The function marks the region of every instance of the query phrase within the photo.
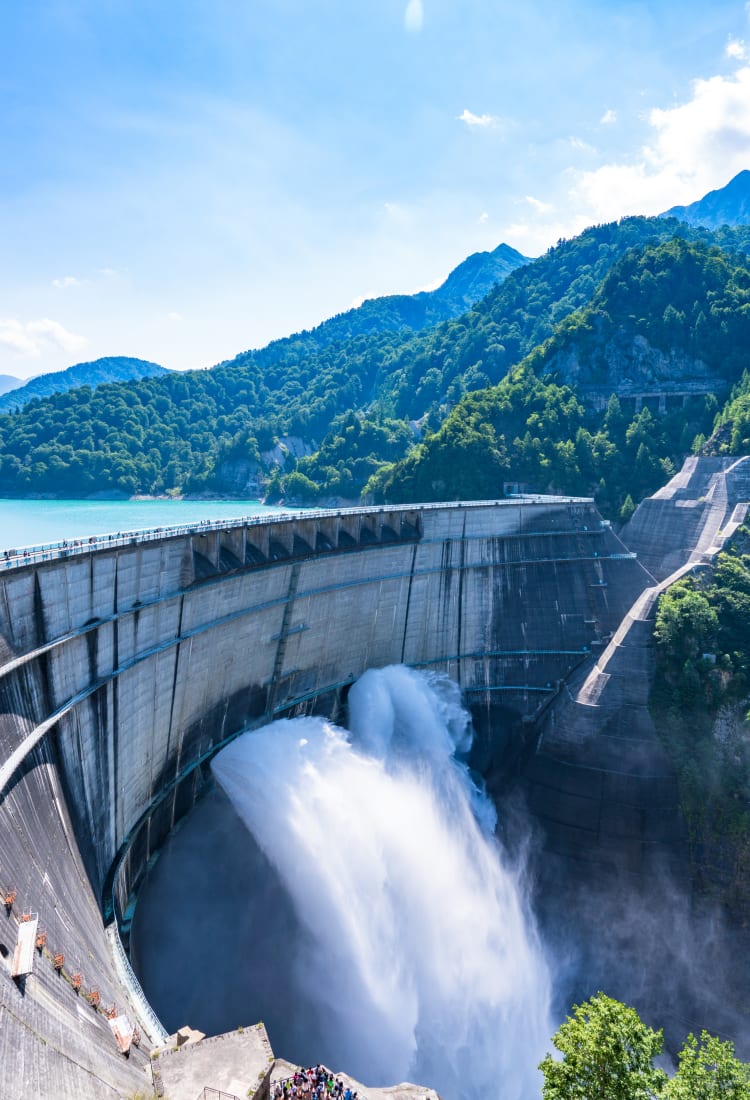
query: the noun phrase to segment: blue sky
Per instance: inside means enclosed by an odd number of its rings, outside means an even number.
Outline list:
[[[0,372],[24,377],[108,354],[137,355],[174,368],[203,367],[317,322],[369,296],[433,286],[468,254],[506,241],[531,256],[590,224],[630,213],[652,213],[695,199],[750,165],[750,4],[734,2],[587,0],[307,0],[0,0]]]

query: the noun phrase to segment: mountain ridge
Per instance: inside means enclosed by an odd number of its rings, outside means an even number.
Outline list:
[[[225,493],[241,496],[247,488],[310,503],[355,498],[364,490],[386,496],[411,492],[422,480],[405,475],[402,489],[393,488],[407,453],[413,466],[427,445],[452,455],[452,466],[478,468],[493,429],[495,402],[528,404],[531,413],[512,412],[492,471],[542,489],[595,493],[612,516],[630,495],[639,499],[699,437],[708,438],[717,406],[750,363],[750,336],[744,327],[749,282],[750,225],[708,230],[671,218],[630,218],[590,228],[529,261],[505,246],[467,259],[436,291],[455,300],[479,291],[474,277],[492,260],[519,264],[466,312],[420,329],[409,327],[408,309],[427,319],[436,292],[374,300],[317,327],[202,371],[171,373],[97,391],[73,390],[11,418],[0,418],[0,493]],[[601,445],[630,463],[624,474],[603,473],[595,423],[616,393],[642,396],[620,411],[630,436],[602,434]],[[646,430],[640,423],[640,400],[651,391],[675,395],[683,381],[694,398],[683,426],[672,413]],[[469,494],[472,469],[457,485],[449,471],[432,479],[430,493]],[[631,436],[644,442],[639,466],[629,451]],[[549,433],[551,450],[539,445]],[[522,455],[517,469],[509,455]]]
[[[167,369],[153,362],[125,356],[108,356],[92,361],[75,364],[61,371],[39,374],[11,389],[0,397],[0,414],[22,408],[32,399],[46,397],[85,385],[96,386],[106,382],[122,382],[169,373]]]
[[[551,338],[536,347],[495,386],[465,395],[437,430],[395,464],[379,468],[367,486],[378,501],[473,499],[487,495],[496,483],[527,484],[531,489],[595,496],[598,505],[610,518],[629,512],[635,501],[655,491],[678,467],[687,453],[706,450],[705,440],[717,422],[726,424],[721,453],[740,453],[747,440],[747,373],[750,369],[750,256],[695,240],[676,237],[625,252],[605,275],[590,302],[561,320]],[[721,407],[734,383],[733,406]]]
[[[673,217],[695,227],[700,226],[711,229],[718,229],[725,225],[733,226],[750,224],[750,171],[745,169],[739,172],[724,187],[713,190],[691,204],[673,207],[659,216],[664,218]]]
[[[473,306],[499,285],[510,273],[532,261],[507,244],[501,243],[493,251],[473,253],[454,268],[437,288],[408,295],[388,295],[365,299],[360,305],[328,318],[312,328],[277,339],[257,349],[250,349],[218,363],[216,367],[229,367],[253,361],[261,365],[287,361],[313,349],[318,350],[362,336],[403,332],[418,332],[455,318]]]
[[[414,445],[416,433],[427,437],[450,419],[452,432],[458,430],[450,411],[469,393],[485,393],[534,350],[563,339],[562,321],[574,326],[608,275],[629,254],[626,284],[645,249],[676,239],[701,244],[709,250],[708,267],[725,264],[727,256],[750,252],[750,226],[711,232],[669,219],[632,218],[591,228],[514,271],[468,312],[420,332],[378,332],[319,347],[293,339],[255,355],[251,353],[207,371],[175,372],[97,391],[73,389],[12,418],[0,418],[0,492],[13,496],[42,491],[64,496],[91,493],[226,493],[241,496],[245,487],[266,484],[269,495],[316,501],[356,497],[382,465],[394,465]],[[638,272],[638,301],[647,313],[646,333],[662,332],[664,301],[648,291],[649,271]],[[282,449],[283,467],[267,462],[277,440],[295,436],[301,443],[296,452]],[[676,278],[689,269],[692,253],[675,251]],[[513,400],[547,403],[547,398],[512,389]],[[711,431],[703,416],[691,431],[688,448],[696,434]],[[632,328],[626,300],[621,303],[622,323]],[[568,385],[563,402],[581,401]],[[640,493],[644,478],[624,490]],[[549,430],[554,432],[555,415],[549,413]]]
[[[442,284],[436,290],[421,293],[433,299],[438,298],[455,302],[462,307],[462,311],[470,308],[483,298],[512,271],[529,262],[529,258],[504,242],[490,252],[483,251],[471,254],[460,264],[452,270]]]

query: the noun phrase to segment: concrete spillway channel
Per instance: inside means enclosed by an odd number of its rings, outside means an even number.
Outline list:
[[[13,902],[0,911],[0,1068],[2,1097],[116,1097],[143,1089],[150,1047],[161,1040],[161,1031],[118,956],[117,922],[126,949],[132,903],[152,856],[204,789],[211,755],[242,730],[280,715],[341,712],[349,685],[366,669],[397,662],[446,672],[460,684],[474,715],[487,761],[508,757],[575,668],[588,667],[651,578],[586,499],[535,498],[509,501],[323,512],[256,522],[247,520],[103,541],[0,563],[0,810],[0,891]],[[10,977],[20,919],[33,911],[46,937],[26,978]],[[120,1052],[103,1009],[113,1008],[137,1026],[142,1040],[126,1060]],[[200,956],[186,961],[200,982]]]
[[[647,589],[638,597],[605,647],[597,650],[595,663],[577,668],[540,723],[538,750],[525,772],[530,807],[544,826],[547,849],[566,858],[574,856],[586,880],[592,877],[591,867],[618,866],[641,878],[669,871],[677,883],[688,875],[684,829],[679,813],[676,779],[651,718],[648,703],[655,662],[653,626],[659,594],[686,572],[710,562],[746,516],[750,494],[750,459],[731,457],[689,458],[667,485],[641,503],[621,536],[651,574]]]

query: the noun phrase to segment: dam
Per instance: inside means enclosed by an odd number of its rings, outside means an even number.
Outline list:
[[[349,687],[365,670],[396,663],[444,672],[459,684],[478,730],[476,767],[486,773],[520,766],[523,755],[533,755],[532,794],[539,817],[555,824],[561,846],[575,844],[572,816],[581,808],[581,747],[555,771],[566,723],[549,724],[571,683],[582,682],[622,639],[616,632],[655,577],[617,537],[589,499],[539,497],[474,503],[351,509],[149,532],[9,555],[0,562],[0,899],[5,901],[0,940],[0,1059],[4,1097],[127,1097],[152,1086],[149,1054],[166,1037],[127,964],[128,941],[135,899],[154,855],[207,788],[211,758],[240,733],[280,717],[320,714],[336,719],[345,711]],[[640,777],[635,767],[629,784],[600,792],[585,807],[608,801],[611,838],[620,842]],[[710,550],[736,504],[725,491],[722,508],[699,510],[693,532]],[[23,975],[11,973],[26,923],[35,925],[33,964]],[[643,823],[639,815],[627,838],[628,857],[637,861]],[[124,1058],[112,1023],[117,1020],[137,1038]],[[665,773],[661,798],[662,817],[674,808],[674,786]],[[607,847],[607,823],[597,823],[595,844]],[[730,484],[727,461],[709,475]],[[666,830],[663,845],[671,851],[675,838]],[[533,752],[540,729],[546,740]]]

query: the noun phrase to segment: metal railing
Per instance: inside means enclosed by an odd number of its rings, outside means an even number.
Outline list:
[[[517,507],[521,503],[537,503],[590,504],[593,498],[580,498],[537,495],[484,501],[427,503],[395,505],[361,506],[344,509],[298,509],[272,514],[257,514],[220,520],[206,520],[191,524],[169,525],[131,531],[93,535],[88,537],[68,539],[0,551],[0,571],[16,569],[40,562],[88,554],[104,548],[122,547],[183,536],[191,536],[241,527],[252,527],[286,523],[298,519],[328,519],[345,515],[386,515],[440,510],[447,508]]]
[[[111,946],[118,975],[130,995],[135,1010],[143,1028],[155,1046],[163,1044],[167,1040],[168,1035],[149,1002],[133,970],[121,941],[116,921],[112,921],[106,928],[106,933]]]
[[[196,524],[169,525],[133,531],[102,534],[76,539],[67,539],[49,543],[17,548],[10,548],[0,552],[0,570],[18,568],[42,561],[71,557],[91,553],[101,549],[130,546],[175,537],[197,535],[214,531],[231,529],[243,526],[264,525],[270,522],[288,522],[296,517],[290,512],[266,516],[247,516],[215,521],[202,521]]]

